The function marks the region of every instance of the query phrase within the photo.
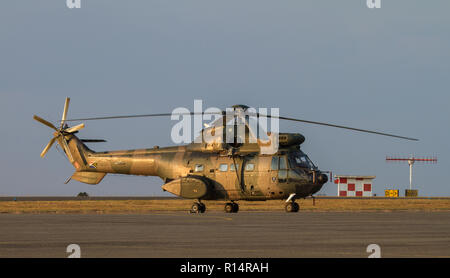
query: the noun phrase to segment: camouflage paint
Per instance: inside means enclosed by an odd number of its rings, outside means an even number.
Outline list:
[[[305,197],[317,192],[324,184],[313,180],[313,175],[310,169],[290,168],[286,170],[287,176],[286,181],[282,182],[278,179],[279,170],[271,170],[272,155],[262,155],[257,152],[238,152],[235,156],[236,164],[239,164],[238,175],[229,169],[234,162],[228,149],[210,151],[205,145],[192,143],[188,145],[171,147],[100,152],[96,152],[91,150],[73,134],[65,136],[68,143],[69,149],[74,159],[73,164],[76,170],[73,179],[92,184],[99,183],[107,173],[131,175],[159,176],[166,184],[184,178],[194,176],[205,180],[211,190],[204,199],[247,200],[287,199],[291,193],[296,193],[298,198]],[[283,157],[300,149],[299,139],[296,145],[282,147],[276,155]],[[166,186],[166,190],[177,195],[182,195],[182,189],[170,189]],[[220,164],[227,164],[228,169],[225,173],[220,171]],[[196,172],[195,167],[198,163],[203,165],[203,170]],[[248,164],[253,164],[254,168],[251,172],[245,169]],[[62,138],[58,138],[58,143],[62,144]],[[321,175],[320,170],[315,175]]]

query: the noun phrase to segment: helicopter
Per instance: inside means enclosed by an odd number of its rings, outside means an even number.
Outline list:
[[[246,105],[236,105],[232,107],[231,117],[227,114],[230,110],[220,112],[219,118],[201,130],[200,136],[207,134],[218,134],[231,137],[233,140],[225,142],[219,140],[205,141],[195,141],[185,145],[139,149],[97,152],[90,149],[85,143],[107,142],[101,139],[80,139],[75,135],[86,126],[82,123],[69,128],[68,122],[126,118],[171,116],[171,113],[102,117],[78,119],[67,119],[70,98],[66,98],[62,118],[58,127],[34,114],[33,119],[54,130],[53,137],[40,154],[43,158],[55,142],[60,145],[66,156],[75,169],[74,173],[65,183],[74,180],[88,184],[99,184],[108,173],[125,175],[158,176],[163,180],[162,190],[183,198],[194,200],[189,212],[196,213],[204,213],[207,207],[201,200],[225,200],[224,211],[228,213],[236,213],[240,210],[237,201],[242,200],[250,201],[285,200],[285,212],[298,212],[300,207],[296,200],[302,198],[311,197],[320,190],[328,180],[329,171],[321,171],[300,148],[306,137],[299,133],[266,133],[273,142],[277,142],[276,152],[272,153],[261,152],[264,141],[251,137],[260,132],[251,127],[242,115],[250,109]],[[418,141],[418,139],[374,131],[280,116],[275,116],[253,113],[255,117],[266,117],[338,128],[386,136],[407,140]],[[242,124],[246,132],[238,134],[237,124]],[[232,124],[226,123],[230,119],[234,120]]]

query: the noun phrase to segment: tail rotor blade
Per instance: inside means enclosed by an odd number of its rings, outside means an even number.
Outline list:
[[[65,122],[67,118],[67,114],[69,106],[70,100],[70,99],[68,96],[65,101],[65,103],[62,117],[61,124],[61,129],[62,129]]]
[[[85,127],[84,123],[77,125],[69,128],[63,131],[70,133],[73,133],[82,129]]]
[[[62,140],[64,149],[70,162],[73,163],[74,161],[73,157],[70,151],[69,147],[65,138],[64,139],[64,135],[62,135]]]
[[[51,123],[35,115],[34,114],[33,119],[55,130],[57,130],[57,128]]]
[[[53,137],[49,142],[42,152],[40,156],[43,158],[45,156],[48,151],[52,146],[56,140],[56,137]]]
[[[102,139],[81,139],[82,142],[87,143],[98,143],[107,142],[106,140]]]

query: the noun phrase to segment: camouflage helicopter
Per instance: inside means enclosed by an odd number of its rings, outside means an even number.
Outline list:
[[[202,200],[225,200],[224,210],[228,213],[235,213],[239,211],[238,200],[259,201],[279,199],[286,200],[285,208],[286,212],[299,212],[299,206],[296,199],[312,196],[321,189],[328,180],[327,172],[319,170],[300,147],[305,140],[304,136],[298,133],[266,134],[278,140],[278,150],[274,153],[268,154],[260,152],[263,145],[261,140],[250,140],[251,136],[260,132],[253,130],[244,119],[245,138],[240,138],[236,132],[239,119],[248,108],[244,105],[234,105],[231,117],[235,122],[230,126],[227,122],[229,115],[223,110],[219,119],[201,131],[201,135],[208,133],[233,137],[230,143],[215,141],[196,143],[195,141],[187,145],[130,150],[96,152],[87,147],[85,143],[105,142],[105,140],[89,139],[79,139],[75,134],[85,127],[83,123],[69,128],[67,122],[124,118],[169,116],[174,113],[89,118],[81,119],[67,119],[70,98],[66,98],[62,118],[58,127],[35,115],[34,119],[54,130],[53,137],[41,153],[43,158],[55,142],[59,144],[70,162],[75,167],[75,173],[65,182],[68,183],[71,179],[88,184],[99,184],[107,173],[130,175],[159,176],[164,182],[162,189],[180,197],[195,200],[190,210],[194,213],[205,213],[206,207]],[[255,112],[256,117],[266,117],[326,126],[416,141],[417,139],[379,132],[279,116],[262,115]]]

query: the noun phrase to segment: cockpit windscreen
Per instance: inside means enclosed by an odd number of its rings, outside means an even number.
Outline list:
[[[306,154],[300,151],[301,152],[296,152],[291,154],[289,157],[289,162],[291,167],[294,168],[298,167],[311,169],[315,169],[316,167]]]

